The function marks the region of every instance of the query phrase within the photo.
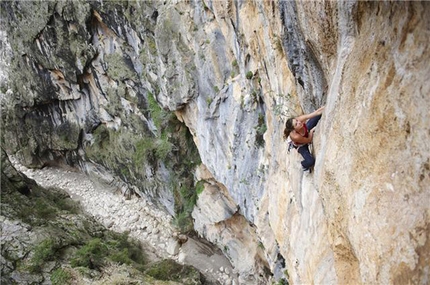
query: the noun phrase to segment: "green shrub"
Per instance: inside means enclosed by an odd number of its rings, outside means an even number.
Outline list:
[[[153,138],[145,137],[137,142],[135,145],[136,150],[134,154],[134,160],[136,164],[136,165],[140,165],[147,161],[149,157],[153,152],[155,148],[154,140]]]
[[[204,189],[204,185],[205,181],[203,180],[201,180],[197,182],[196,187],[196,192],[197,196],[201,194],[202,193]]]
[[[53,187],[46,190],[42,190],[37,187],[33,187],[33,196],[27,200],[28,204],[26,207],[17,207],[17,214],[19,218],[23,220],[23,221],[32,225],[44,225],[53,220],[58,216],[58,212],[63,211],[74,214],[79,213],[80,209],[79,203],[76,202],[69,198],[69,195],[58,189]]]
[[[251,79],[252,79],[254,75],[252,71],[248,71],[246,74],[246,78],[250,80]]]
[[[147,94],[148,108],[150,112],[151,116],[152,119],[155,125],[159,132],[164,128],[166,124],[170,119],[173,113],[163,110],[157,102],[153,94],[149,92]]]
[[[56,247],[54,241],[51,239],[45,239],[47,240],[43,240],[40,244],[35,247],[33,256],[32,257],[30,261],[29,271],[32,273],[39,273],[41,270],[44,263],[48,261],[53,260],[56,252]]]
[[[213,101],[214,100],[210,97],[209,96],[206,100],[207,105],[210,106]]]
[[[52,274],[50,278],[52,285],[62,285],[71,284],[71,280],[72,276],[69,272],[61,268],[57,268]]]
[[[68,194],[63,192],[62,190],[54,187],[52,187],[48,189],[49,191],[49,195],[48,199],[53,202],[55,207],[60,211],[64,211],[68,213],[75,214],[81,213],[80,212],[81,208],[79,202],[72,200]]]
[[[127,248],[123,248],[122,250],[113,252],[110,256],[110,259],[115,262],[122,264],[126,264],[128,265],[132,263],[132,261],[129,257],[129,253]]]
[[[165,161],[168,155],[172,150],[172,145],[168,140],[168,139],[167,135],[163,135],[161,139],[157,140],[157,142],[155,150],[155,154],[157,158],[163,161]]]
[[[287,281],[285,278],[282,278],[278,281],[277,285],[289,285],[288,279]]]
[[[85,267],[91,269],[100,269],[105,263],[108,260],[122,264],[131,265],[142,271],[146,260],[143,250],[139,243],[136,241],[129,240],[127,233],[120,234],[116,233],[110,233],[102,239],[96,238],[91,240],[77,251],[71,261],[72,267]]]
[[[37,199],[35,204],[34,207],[34,213],[37,218],[42,219],[51,219],[56,217],[57,211],[56,209],[41,199]]]
[[[174,223],[182,232],[188,232],[193,230],[193,220],[191,214],[196,204],[199,192],[201,193],[204,188],[203,181],[200,183],[199,181],[195,186],[189,185],[182,185],[179,189],[176,194],[175,200],[177,203],[177,208]]]
[[[236,72],[237,73],[239,72],[239,68],[237,60],[235,60],[237,59],[233,60],[232,65],[232,69],[230,75],[232,78],[236,76]]]
[[[93,134],[95,143],[99,148],[104,148],[109,145],[110,139],[110,134],[109,130],[106,126],[105,124],[101,124],[95,129]]]
[[[256,134],[255,143],[257,147],[263,147],[265,144],[264,138],[264,134],[267,130],[267,126],[264,119],[264,115],[262,114],[260,114],[258,120],[258,125],[259,126],[255,127],[256,131]]]
[[[186,280],[190,283],[184,283],[187,284],[200,284],[200,273],[194,268],[190,266],[184,265],[179,264],[172,260],[163,260],[155,264],[144,273],[154,278],[159,280],[182,281]]]
[[[188,232],[192,230],[193,228],[193,222],[190,213],[185,211],[180,211],[182,212],[177,213],[174,220],[174,224],[182,231],[180,232]]]
[[[260,94],[256,92],[258,91],[254,89],[252,89],[251,93],[251,97],[253,101],[254,102],[258,102],[258,94]]]
[[[141,246],[139,242],[134,240],[130,240],[127,233],[117,234],[119,233],[113,233],[111,239],[108,243],[110,254],[108,258],[115,262],[126,264],[131,264],[135,263],[136,267],[141,268],[140,264],[143,265],[147,262]]]
[[[103,266],[105,257],[107,256],[108,250],[107,246],[98,238],[96,238],[91,240],[77,251],[71,261],[72,267],[87,267],[91,269],[97,269]]]

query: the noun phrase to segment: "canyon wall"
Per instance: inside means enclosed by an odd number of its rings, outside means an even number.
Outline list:
[[[68,164],[117,186],[124,194],[146,196],[175,218],[177,225],[187,232],[192,226],[199,235],[219,246],[240,276],[239,284],[266,284],[272,280],[287,280],[292,284],[428,283],[430,278],[430,186],[429,74],[430,5],[426,2],[238,1],[78,1],[20,2],[1,2],[2,28],[1,96],[2,100],[2,146],[27,166],[36,167],[53,164]],[[322,105],[326,106],[311,146],[317,161],[312,173],[302,171],[298,151],[290,150],[282,135],[287,117],[310,112]]]

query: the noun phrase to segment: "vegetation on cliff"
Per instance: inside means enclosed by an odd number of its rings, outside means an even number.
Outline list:
[[[138,282],[138,284],[164,284],[156,280],[171,280],[188,284],[202,284],[202,276],[194,267],[180,265],[173,261],[166,261],[159,264],[148,258],[142,245],[125,234],[121,234],[110,231],[82,212],[78,202],[72,200],[67,193],[55,188],[45,189],[39,186],[32,180],[18,173],[9,162],[2,150],[2,164],[1,187],[2,194],[1,207],[2,224],[1,279],[4,284],[40,283],[48,280],[53,284],[73,284],[87,279],[93,282],[101,282],[114,271],[119,271],[116,275],[117,282]],[[160,278],[160,271],[165,275]]]

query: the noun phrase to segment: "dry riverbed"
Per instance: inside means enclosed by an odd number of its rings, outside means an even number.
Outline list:
[[[190,238],[184,243],[179,242],[178,233],[172,225],[172,217],[157,208],[143,197],[133,196],[129,199],[115,191],[112,186],[91,180],[89,176],[82,172],[55,167],[45,167],[41,169],[29,169],[19,164],[16,159],[10,157],[11,161],[18,170],[34,180],[43,187],[56,187],[68,192],[73,199],[79,200],[84,210],[109,229],[121,233],[126,231],[134,238],[145,244],[146,248],[152,249],[150,253],[155,258],[169,258],[183,264],[191,265],[197,268],[210,280],[219,282],[224,285],[230,285],[237,284],[236,273],[227,259],[219,250],[215,250],[210,246],[197,240]]]

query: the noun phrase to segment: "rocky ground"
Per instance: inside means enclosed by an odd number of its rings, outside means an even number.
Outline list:
[[[34,180],[43,187],[56,187],[67,191],[73,199],[79,200],[84,210],[109,229],[118,232],[129,232],[129,235],[137,239],[151,249],[153,258],[169,258],[181,263],[191,265],[197,268],[210,280],[216,280],[222,284],[228,285],[238,284],[235,273],[230,263],[222,253],[201,242],[191,238],[184,239],[180,236],[172,225],[172,217],[157,209],[149,202],[143,198],[134,196],[128,199],[116,192],[111,186],[93,181],[82,172],[54,167],[46,167],[42,169],[29,169],[19,164],[15,158],[9,158],[18,170]]]

